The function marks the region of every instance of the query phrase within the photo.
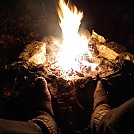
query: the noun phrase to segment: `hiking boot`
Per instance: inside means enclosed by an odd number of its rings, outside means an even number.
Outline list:
[[[35,118],[31,119],[30,121],[34,123],[39,126],[44,134],[48,133],[53,134],[59,134],[59,132],[57,131],[59,131],[58,127],[54,118],[54,115],[52,107],[52,102],[50,93],[47,86],[47,82],[46,82],[45,78],[41,77],[39,77],[35,80],[35,84],[38,89],[40,94],[39,94],[40,96],[39,101],[40,107],[40,111],[38,111],[38,113]]]
[[[93,108],[93,112],[91,116],[90,126],[92,131],[95,131],[98,125],[103,117],[110,109],[110,108],[108,100],[108,96],[105,90],[103,81],[99,80],[97,84],[97,86],[94,92],[94,97],[93,95],[94,101]]]

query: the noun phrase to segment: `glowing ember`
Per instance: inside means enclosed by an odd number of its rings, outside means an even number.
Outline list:
[[[56,64],[61,67],[63,71],[68,71],[72,70],[73,72],[77,71],[80,72],[82,66],[89,67],[92,69],[95,69],[97,65],[98,64],[93,63],[89,63],[87,60],[87,56],[89,58],[93,58],[92,54],[91,53],[88,49],[88,39],[83,35],[79,35],[78,30],[79,32],[79,27],[81,23],[81,21],[83,17],[83,13],[78,11],[77,7],[75,6],[71,6],[70,3],[65,4],[64,0],[59,0],[59,4],[58,13],[60,20],[60,26],[62,30],[63,40],[61,46],[61,50],[58,55],[58,61]]]

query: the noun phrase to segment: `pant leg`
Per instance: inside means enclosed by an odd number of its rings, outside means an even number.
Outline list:
[[[133,98],[129,100],[120,106],[114,109],[109,111],[104,117],[100,123],[97,129],[97,133],[100,134],[134,134],[134,96]]]
[[[42,134],[41,129],[34,124],[35,123],[29,122],[15,121],[12,120],[0,119],[0,134]]]

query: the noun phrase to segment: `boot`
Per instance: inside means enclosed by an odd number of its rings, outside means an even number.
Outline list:
[[[91,116],[90,127],[92,132],[96,132],[95,131],[99,124],[101,120],[110,109],[110,107],[108,101],[108,96],[104,88],[104,87],[103,83],[100,79],[97,84],[97,86],[95,90],[93,98],[94,98],[93,111],[92,115]]]
[[[54,115],[52,107],[52,102],[50,93],[47,86],[47,82],[46,82],[45,78],[41,77],[38,77],[35,81],[35,85],[36,85],[38,89],[40,94],[39,99],[40,111],[38,111],[38,113],[35,118],[34,118],[29,121],[35,123],[35,125],[39,127],[40,128],[41,128],[43,134],[59,134],[59,129],[54,118]]]

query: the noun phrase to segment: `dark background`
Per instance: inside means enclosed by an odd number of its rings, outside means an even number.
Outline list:
[[[133,26],[134,20],[134,4],[133,0],[81,0],[72,0],[71,2],[77,6],[79,10],[83,11],[84,13],[84,17],[82,21],[81,27],[88,29],[90,32],[93,30],[99,34],[103,36],[110,41],[114,41],[122,44],[125,45],[130,52],[134,53],[134,24]],[[38,19],[39,15],[44,17],[45,24],[41,23],[40,28],[38,28],[39,34],[43,36],[48,35],[54,36],[58,36],[62,34],[58,25],[58,19],[56,9],[56,5],[57,1],[55,0],[6,0],[2,0],[1,2],[0,0],[1,6],[2,7],[4,7],[6,11],[6,9],[10,9],[10,12],[13,12],[16,8],[17,6],[18,10],[20,7],[20,10],[15,11],[16,15],[22,16],[24,15],[28,15],[32,13],[33,16],[32,19],[33,22]],[[34,29],[32,28],[31,28],[32,31]],[[36,28],[35,32],[38,29]],[[3,8],[0,9],[3,10]],[[2,18],[1,21],[2,23]],[[29,28],[30,29],[30,25]]]

